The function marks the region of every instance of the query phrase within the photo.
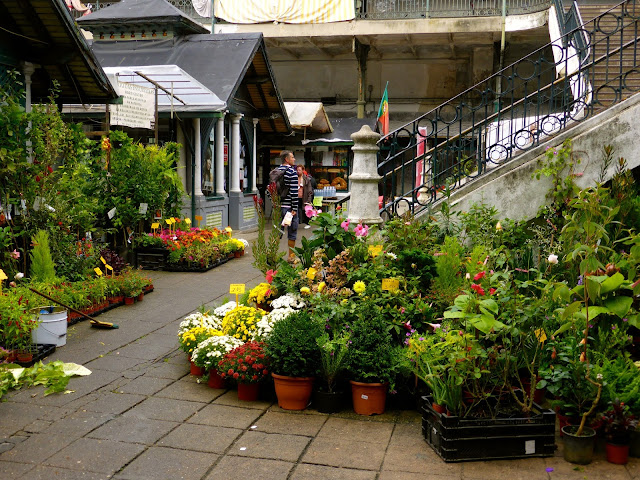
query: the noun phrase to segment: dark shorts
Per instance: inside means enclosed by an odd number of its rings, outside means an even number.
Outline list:
[[[299,220],[300,210],[293,217],[292,221],[290,226],[286,227],[287,229],[287,238],[290,240],[296,240]],[[281,207],[282,219],[290,209],[289,207]]]

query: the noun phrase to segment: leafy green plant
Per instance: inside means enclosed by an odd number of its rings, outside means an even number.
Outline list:
[[[24,368],[12,364],[0,365],[0,398],[10,390],[17,390],[21,388],[41,385],[45,386],[44,396],[65,391],[71,376],[82,375],[80,376],[89,375],[91,372],[83,366],[72,363],[64,363],[58,360],[44,364],[40,362],[35,363],[32,367]]]
[[[49,282],[55,280],[56,276],[55,271],[54,264],[49,246],[49,236],[47,232],[40,229],[32,239],[33,248],[30,255],[31,257],[31,278],[35,281]]]
[[[263,201],[258,195],[253,196],[254,206],[257,215],[258,231],[257,239],[252,244],[252,251],[254,258],[253,266],[259,270],[264,274],[269,270],[275,270],[284,253],[279,251],[279,247],[281,235],[280,224],[282,217],[280,205],[280,200],[276,192],[271,195],[273,204],[272,213],[272,217],[273,225],[270,231],[267,239],[265,239],[266,223]],[[274,187],[270,186],[272,192],[275,192]]]
[[[348,349],[349,334],[345,333],[341,333],[333,338],[326,332],[316,339],[317,344],[320,350],[321,362],[321,367],[320,371],[324,379],[327,392],[334,393],[336,381],[344,370],[346,362],[346,356]]]
[[[315,318],[305,311],[297,311],[275,323],[272,330],[267,336],[265,352],[274,373],[294,377],[308,377],[315,376],[318,372],[321,362],[320,350],[316,341],[323,334],[323,327]]]

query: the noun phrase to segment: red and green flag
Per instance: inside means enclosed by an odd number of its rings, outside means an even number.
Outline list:
[[[381,101],[379,108],[377,121],[380,123],[380,130],[383,136],[389,134],[389,118],[388,95],[387,91],[388,87],[388,81],[387,83]]]

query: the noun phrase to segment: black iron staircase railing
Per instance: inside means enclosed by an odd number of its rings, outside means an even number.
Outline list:
[[[553,41],[429,112],[380,139],[379,144],[378,169],[381,176],[380,192],[383,197],[382,215],[387,218],[408,211],[418,215],[442,198],[445,187],[455,190],[507,162],[519,153],[529,150],[564,129],[590,117],[640,90],[640,67],[638,53],[640,18],[640,0],[629,0],[613,7],[584,24],[575,5],[565,14],[559,15],[559,33]]]

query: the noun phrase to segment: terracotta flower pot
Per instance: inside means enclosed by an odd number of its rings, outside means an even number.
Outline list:
[[[442,414],[446,414],[446,407],[440,404],[433,402],[432,402],[431,406],[435,412]]]
[[[208,387],[216,389],[221,389],[225,388],[225,383],[224,379],[220,375],[216,368],[212,368],[209,371]]]
[[[366,415],[380,414],[384,413],[386,401],[386,396],[388,387],[388,383],[362,383],[351,380],[353,405],[354,410],[357,414]]]
[[[236,258],[240,258],[242,256],[242,252],[240,251],[235,251],[234,253],[234,257]]]
[[[137,298],[137,302],[138,300],[139,302],[143,301],[144,297],[144,293],[140,293]]]
[[[280,408],[287,410],[303,410],[308,406],[312,392],[314,377],[289,377],[272,373],[276,394]]]
[[[19,351],[16,356],[16,358],[17,362],[22,363],[27,363],[32,361],[33,359],[33,354],[30,352],[21,352]]]
[[[190,364],[190,374],[196,376],[201,376],[205,373],[203,368],[201,367],[196,366],[192,361]]]
[[[127,305],[133,305],[134,303],[135,298],[133,297],[124,297],[124,304]]]
[[[259,383],[238,383],[238,399],[242,401],[255,401],[258,399],[259,387]]]
[[[606,458],[608,462],[615,464],[624,465],[628,463],[629,451],[629,445],[621,445],[609,443],[607,441],[606,448]]]

